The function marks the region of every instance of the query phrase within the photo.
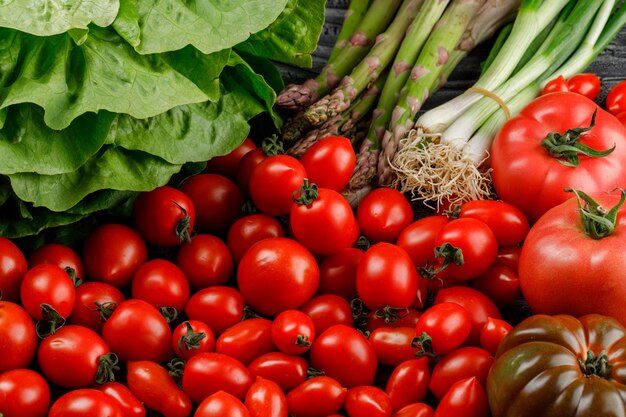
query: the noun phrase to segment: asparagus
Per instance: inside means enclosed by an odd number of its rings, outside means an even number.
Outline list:
[[[369,83],[375,81],[383,70],[390,64],[404,38],[407,29],[417,14],[424,0],[404,0],[396,17],[385,32],[378,36],[375,44],[365,58],[352,70],[351,74],[344,77],[338,87],[329,94],[307,108],[304,116],[314,125],[319,125],[335,115],[347,109],[352,101],[366,88]]]
[[[337,36],[335,45],[326,63],[332,63],[335,59],[346,46],[350,44],[350,39],[352,35],[357,29],[369,7],[372,0],[351,0],[349,5],[344,15],[344,20],[339,33]]]
[[[286,121],[282,128],[281,133],[281,138],[284,142],[288,142],[293,141],[302,136],[303,133],[309,129],[312,126],[304,116],[304,112],[300,111],[294,116]]]
[[[286,87],[278,96],[276,101],[279,106],[289,109],[296,110],[307,107],[337,86],[340,81],[368,52],[372,47],[373,40],[386,29],[396,14],[402,0],[373,0],[370,6],[349,42],[337,55],[332,61],[326,65],[315,79],[308,79],[302,84],[292,84]]]

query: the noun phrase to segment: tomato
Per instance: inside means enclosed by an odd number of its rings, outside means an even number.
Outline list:
[[[40,264],[30,269],[24,277],[20,290],[21,301],[23,306],[34,319],[52,322],[57,322],[61,320],[60,325],[69,316],[73,308],[75,300],[75,290],[74,283],[67,273],[62,269],[56,265],[50,264]]]
[[[345,248],[332,255],[324,258],[320,265],[320,283],[318,289],[318,294],[335,294],[349,300],[356,295],[356,274],[358,266],[363,255],[363,251],[356,248]]]
[[[235,262],[239,262],[250,246],[259,241],[266,238],[284,237],[285,233],[283,227],[278,220],[270,216],[263,214],[253,214],[239,219],[230,227],[227,237],[227,245],[231,252]]]
[[[516,272],[518,271],[519,262],[519,258],[521,253],[521,246],[511,246],[507,247],[502,247],[498,248],[498,254],[494,263],[494,265],[499,265],[506,266]]]
[[[299,161],[293,157],[286,155],[276,155],[268,158],[256,166],[251,175],[249,186],[251,198],[255,206],[263,213],[273,216],[280,216],[288,214],[292,205],[292,195],[303,182],[307,175],[305,169]]]
[[[29,369],[15,369],[0,374],[0,411],[4,417],[46,417],[50,403],[50,389],[45,379],[38,373]]]
[[[578,73],[569,78],[567,82],[570,93],[571,92],[583,95],[591,100],[595,100],[598,96],[601,90],[601,80],[597,75],[590,73]]]
[[[217,338],[215,351],[229,356],[236,359],[245,365],[247,365],[258,356],[276,350],[271,331],[272,321],[262,318],[250,318],[235,324],[226,330]]]
[[[495,356],[498,348],[501,342],[504,338],[513,328],[509,323],[501,319],[488,318],[488,319],[481,331],[480,338],[480,343],[481,347],[490,353]]]
[[[309,365],[306,359],[300,356],[286,354],[278,351],[276,352],[270,352],[262,355],[253,360],[248,366],[248,370],[253,378],[261,377],[274,382],[279,385],[284,392],[288,392],[307,379],[307,372]]]
[[[199,405],[193,417],[249,417],[250,413],[241,401],[241,400],[226,392],[222,391],[218,391],[204,399]]]
[[[184,192],[169,186],[162,186],[149,191],[140,193],[133,203],[132,218],[134,227],[147,242],[159,247],[170,247],[177,246],[184,241],[188,241],[194,228],[195,220],[195,209],[192,201]]]
[[[331,326],[339,324],[345,325],[349,327],[353,327],[353,315],[351,306],[347,300],[339,296],[331,294],[321,295],[312,298],[302,306],[299,310],[309,316],[313,321],[315,329],[315,334],[318,335],[322,333]]]
[[[8,301],[0,301],[0,346],[2,349],[2,355],[0,355],[0,373],[20,368],[26,368],[31,364],[36,352],[38,340],[33,320],[26,310],[19,305]]]
[[[369,309],[376,310],[388,306],[395,308],[407,308],[412,304],[416,296],[418,288],[418,274],[412,261],[404,249],[393,244],[382,242],[370,247],[365,253],[359,264],[357,271],[356,282],[358,296]]]
[[[146,417],[146,411],[143,405],[134,395],[127,386],[121,383],[112,381],[99,385],[95,385],[94,388],[101,391],[115,400],[120,408],[122,409],[124,417]]]
[[[211,329],[216,337],[218,336],[231,326],[237,323],[243,319],[245,304],[244,300],[240,293],[234,288],[223,286],[213,286],[200,290],[191,296],[185,308],[185,313],[189,319],[196,320],[206,323]]]
[[[409,225],[402,231],[397,240],[396,244],[407,251],[417,269],[429,265],[431,266],[436,264],[437,260],[434,253],[435,245],[435,240],[443,226],[450,222],[450,218],[443,215],[435,215],[431,216],[427,216],[417,220]]]
[[[310,362],[315,369],[325,372],[326,375],[335,379],[343,386],[349,388],[360,385],[373,385],[378,363],[374,349],[369,341],[359,331],[344,325],[333,325],[317,336],[310,350]]]
[[[414,403],[408,405],[397,411],[391,417],[434,417],[434,412],[428,404],[424,403]]]
[[[415,326],[411,327],[380,327],[371,332],[369,336],[369,340],[374,348],[378,362],[385,365],[396,366],[405,361],[416,357],[417,348],[412,345],[412,341],[415,336]]]
[[[451,302],[444,302],[432,306],[423,313],[417,323],[415,330],[418,340],[415,342],[425,354],[443,355],[457,348],[464,343],[470,333],[471,327],[471,317],[467,310],[458,304]]]
[[[208,161],[204,172],[215,173],[229,177],[233,179],[237,171],[237,168],[243,156],[249,152],[257,148],[256,144],[249,138],[245,138],[244,141],[235,148],[226,154],[213,157]]]
[[[352,175],[356,162],[356,156],[350,140],[346,137],[334,136],[328,136],[319,140],[314,144],[301,156],[300,161],[304,167],[311,182],[315,183],[320,187],[332,189],[339,192],[344,189]]]
[[[495,200],[476,200],[467,202],[461,205],[460,209],[459,218],[472,218],[480,220],[489,226],[496,239],[498,246],[511,246],[516,245],[522,242],[526,236],[530,227],[528,221],[522,212],[514,206],[503,201]]]
[[[621,151],[626,147],[626,128],[609,113],[599,108],[596,103],[581,95],[573,93],[556,93],[539,97],[526,106],[518,115],[505,123],[495,138],[491,150],[492,183],[499,198],[514,205],[524,213],[531,224],[550,208],[568,199],[571,195],[563,190],[567,187],[581,189],[590,194],[599,194],[623,185],[623,179],[626,175],[626,152]],[[598,151],[607,151],[615,146],[616,150],[605,156],[593,157],[570,155],[571,163],[575,165],[570,167],[566,155],[553,157],[544,146],[556,151],[547,138],[551,131],[564,136],[551,136],[557,142],[569,138],[570,145],[580,146],[584,145]],[[577,142],[571,134],[565,134],[569,129],[580,128],[587,129],[591,124],[592,117],[597,108],[595,125],[581,135]]]
[[[125,300],[124,294],[117,288],[109,284],[102,282],[93,281],[80,284],[75,290],[75,302],[71,313],[68,319],[68,323],[83,326],[100,333],[106,319],[113,311],[118,304]]]
[[[188,394],[194,402],[200,402],[209,396],[221,390],[226,392],[234,396],[239,400],[243,400],[247,392],[253,381],[249,371],[243,364],[236,359],[224,354],[213,352],[205,352],[194,356],[187,361],[183,372],[182,385],[184,392]]]
[[[626,128],[626,111],[619,113],[615,116],[621,124],[625,126]]]
[[[49,380],[58,385],[67,388],[86,388],[96,383],[103,383],[113,379],[113,372],[116,368],[117,359],[114,355],[110,355],[110,351],[104,340],[93,330],[80,326],[68,325],[58,329],[55,333],[44,338],[39,345],[37,354],[38,362],[42,372]]]
[[[424,400],[428,392],[428,387],[430,379],[429,360],[427,357],[422,357],[407,360],[397,365],[394,369],[386,383],[385,390],[391,401],[393,410],[397,411],[410,404],[420,402]]]
[[[19,298],[21,282],[28,269],[28,265],[25,257],[21,250],[11,241],[4,237],[0,236],[0,288],[2,300],[18,302]]]
[[[516,272],[509,267],[498,265],[494,265],[483,274],[472,282],[472,287],[489,297],[499,307],[505,307],[510,305],[520,297],[520,289],[518,276]]]
[[[215,350],[215,337],[212,331],[208,325],[198,320],[187,320],[177,325],[172,334],[172,347],[177,357],[186,360],[197,354],[204,352],[211,352]]]
[[[172,334],[168,324],[165,319],[154,306],[142,300],[130,299],[119,304],[103,326],[102,335],[109,348],[116,353],[121,362],[145,360],[163,362],[173,357],[171,344]]]
[[[557,78],[553,79],[546,83],[542,90],[541,95],[544,95],[549,93],[558,92],[565,92],[569,91],[568,81],[560,74]]]
[[[49,410],[48,417],[82,417],[86,416],[95,417],[125,417],[121,408],[114,399],[99,390],[88,388],[83,388],[67,392],[56,399]]]
[[[487,351],[477,347],[469,346],[459,348],[445,355],[437,362],[432,371],[430,380],[429,389],[438,400],[441,400],[452,386],[457,382],[470,377],[475,377],[482,386],[486,385],[487,376],[494,360],[492,355]]]
[[[238,166],[235,178],[237,184],[242,193],[248,198],[250,195],[249,183],[252,173],[256,167],[258,165],[269,157],[262,148],[256,148],[244,155],[241,160]]]
[[[177,188],[188,196],[191,201],[195,211],[196,216],[195,221],[195,226],[197,230],[204,232],[216,234],[226,232],[229,228],[240,215],[244,202],[244,198],[238,186],[231,180],[224,176],[213,174],[198,174],[188,178]]]
[[[134,273],[148,259],[147,246],[142,237],[133,229],[122,224],[108,223],[98,227],[87,237],[83,249],[83,258],[87,279],[108,283],[118,288],[125,287],[130,284]]]
[[[344,402],[344,408],[350,417],[390,417],[392,413],[392,405],[389,397],[382,389],[372,386],[358,386],[350,388],[347,392]]]
[[[175,264],[164,259],[152,259],[141,266],[135,273],[131,286],[132,298],[144,300],[157,308],[166,307],[170,307],[179,311],[183,310],[190,296],[190,291],[189,284],[185,275],[181,269]]]
[[[308,350],[315,338],[315,328],[313,320],[306,314],[297,310],[286,310],[277,315],[274,319],[271,325],[271,337],[276,347],[280,350],[285,353],[297,355],[302,354]]]
[[[251,246],[239,263],[237,274],[237,281],[240,292],[247,304],[254,310],[263,315],[274,316],[283,311],[300,307],[316,293],[319,283],[319,268],[313,255],[301,244],[294,240],[286,238],[269,238],[260,241]]]
[[[55,264],[68,272],[69,274],[81,279],[85,277],[84,265],[79,255],[71,248],[63,244],[53,243],[48,243],[41,246],[30,254],[28,258],[28,264],[31,268],[36,265],[46,263]]]
[[[618,83],[611,88],[608,93],[606,97],[605,104],[606,109],[612,114],[617,115],[622,113],[626,111],[626,80],[625,80]]]
[[[288,406],[289,414],[294,417],[323,417],[338,412],[342,407],[347,391],[338,381],[328,376],[315,376],[305,381],[287,393],[286,398]]]
[[[414,213],[410,203],[402,193],[394,189],[385,187],[374,189],[367,194],[365,196],[359,204],[356,211],[356,217],[362,234],[372,243],[381,242],[387,242],[392,243],[396,241],[403,230],[413,222]]]
[[[159,412],[165,417],[185,417],[189,416],[192,410],[192,403],[190,399],[178,386],[173,378],[166,369],[157,363],[150,361],[129,361],[127,364],[127,383],[128,387],[134,396],[149,409]]]
[[[410,308],[405,309],[395,310],[379,310],[368,313],[367,322],[367,329],[371,332],[381,327],[390,327],[394,328],[403,327],[409,327],[414,328],[422,313],[420,311]]]
[[[434,417],[456,417],[460,415],[471,417],[489,417],[489,404],[485,390],[475,377],[471,377],[457,382],[453,385],[439,403],[435,411]]]
[[[288,408],[286,398],[280,386],[274,382],[257,376],[245,396],[244,403],[249,412],[251,417],[288,417]]]
[[[359,228],[350,205],[343,195],[331,189],[319,188],[305,180],[302,186],[294,196],[296,203],[292,205],[290,213],[290,226],[295,238],[313,253],[325,255],[335,254],[343,249],[352,247],[355,243],[359,236]]]
[[[190,242],[182,244],[177,254],[176,263],[184,273],[190,285],[193,289],[197,290],[211,286],[217,286],[225,284],[231,276],[234,268],[232,256],[224,241],[215,236],[207,234],[198,234],[193,237]]]

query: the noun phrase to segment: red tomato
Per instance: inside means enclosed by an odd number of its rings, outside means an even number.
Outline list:
[[[186,417],[190,415],[192,410],[192,403],[190,399],[178,386],[173,378],[166,369],[157,363],[150,361],[129,361],[127,364],[127,384],[129,389],[135,397],[149,409],[156,411],[167,417]]]
[[[460,209],[459,218],[473,218],[482,221],[489,226],[496,239],[498,246],[511,246],[516,245],[522,242],[530,229],[528,221],[522,212],[514,206],[503,201],[495,200],[476,200],[464,203]]]
[[[256,166],[269,157],[262,148],[256,148],[244,155],[239,163],[235,179],[238,186],[241,191],[245,196],[249,197],[250,195],[249,185],[251,176]]]
[[[46,417],[50,404],[50,389],[45,379],[38,373],[29,369],[15,369],[0,374],[0,409],[3,417]]]
[[[390,398],[393,410],[397,411],[410,404],[423,401],[428,392],[428,387],[430,379],[429,364],[429,360],[426,356],[415,359],[411,359],[403,362],[396,366],[387,381],[385,391]]]
[[[325,258],[320,265],[320,284],[318,288],[318,294],[336,294],[348,300],[352,299],[356,294],[356,275],[358,266],[363,255],[363,251],[356,248],[345,248],[336,253]]]
[[[409,327],[414,328],[422,313],[418,310],[407,308],[408,309],[390,310],[379,310],[368,313],[367,322],[367,329],[371,332],[381,327],[390,327],[394,328],[403,327]]]
[[[307,379],[307,371],[309,367],[307,360],[300,356],[286,354],[282,352],[270,352],[257,357],[247,366],[252,378],[261,377],[274,382],[279,385],[284,392],[288,392]]]
[[[611,88],[608,93],[605,102],[606,109],[613,115],[618,115],[626,111],[626,80],[625,80],[618,83]]]
[[[519,262],[519,258],[521,253],[521,246],[510,246],[508,247],[500,247],[498,250],[498,254],[494,263],[494,265],[500,265],[508,267],[516,272],[518,271]]]
[[[382,242],[370,247],[365,253],[358,266],[356,280],[357,292],[364,305],[373,311],[388,306],[395,308],[407,308],[411,306],[416,296],[418,288],[418,275],[414,265],[405,250],[393,244]]]
[[[303,187],[293,197],[301,199],[292,205],[289,219],[291,230],[296,239],[312,252],[324,255],[334,254],[343,249],[352,247],[355,243],[359,236],[359,229],[351,207],[347,200],[339,192],[329,189],[321,188],[317,189],[305,180]]]
[[[323,417],[338,412],[342,407],[347,391],[338,381],[328,376],[316,376],[305,381],[287,393],[286,398],[288,406],[289,414],[295,417]]]
[[[111,381],[100,385],[95,385],[94,388],[101,391],[115,400],[120,408],[122,409],[124,417],[146,417],[146,411],[143,405],[135,396],[126,385],[115,381]]]
[[[285,353],[297,355],[302,354],[308,350],[315,338],[315,328],[313,320],[306,314],[297,310],[286,310],[277,315],[274,319],[271,325],[271,337],[276,347],[280,350]]]
[[[2,300],[18,302],[20,295],[20,288],[22,280],[28,269],[28,265],[25,256],[17,246],[13,242],[6,238],[0,236],[0,288]]]
[[[49,410],[48,417],[82,417],[86,416],[93,417],[125,417],[123,411],[114,399],[100,391],[89,388],[83,388],[67,392],[58,398],[52,405]]]
[[[315,369],[325,372],[326,375],[335,379],[343,386],[349,388],[360,385],[373,385],[378,363],[374,349],[369,341],[359,331],[344,325],[335,325],[330,327],[317,337],[310,349],[310,358],[311,364]]]
[[[83,326],[100,333],[106,319],[110,316],[117,305],[126,299],[124,294],[117,288],[109,284],[102,282],[93,281],[80,284],[75,290],[75,302],[71,313],[68,319],[68,323]]]
[[[208,325],[200,321],[194,320],[188,320],[179,324],[174,330],[172,334],[172,347],[177,357],[186,360],[197,354],[204,352],[211,352],[215,350],[215,337],[212,331]]]
[[[238,399],[243,400],[245,395],[253,381],[249,371],[243,364],[236,359],[220,353],[214,352],[205,352],[194,356],[187,361],[183,372],[182,385],[184,392],[188,394],[194,402],[200,402],[209,396],[221,390],[226,392],[234,396]]]
[[[515,117],[506,122],[495,138],[491,150],[491,163],[493,184],[499,197],[515,206],[523,212],[531,224],[550,208],[568,199],[571,195],[563,190],[567,187],[582,189],[591,195],[604,193],[617,187],[621,187],[626,176],[626,152],[621,152],[626,146],[626,129],[613,115],[599,108],[596,103],[579,94],[571,93],[556,93],[539,97],[529,104]],[[543,142],[550,132],[556,132],[566,137],[565,132],[574,128],[588,128],[597,108],[595,126],[581,135],[577,143],[599,151],[605,151],[615,147],[616,151],[601,157],[580,156],[578,166],[568,166],[565,156],[552,156],[542,143],[547,145],[550,141]]]
[[[227,329],[217,338],[215,351],[229,356],[236,359],[245,365],[247,365],[258,356],[276,350],[271,333],[272,321],[262,318],[250,318],[236,324]]]
[[[240,292],[246,302],[254,311],[267,316],[275,316],[283,311],[300,307],[314,295],[319,285],[319,268],[313,255],[301,244],[294,240],[286,238],[268,238],[255,243],[244,255],[239,264],[237,274],[237,280]]]
[[[244,300],[240,293],[235,289],[231,287],[221,286],[212,286],[201,290],[192,295],[185,308],[185,312],[188,318],[206,323],[212,330],[215,336],[218,336],[228,328],[237,323],[243,319],[245,304]]]
[[[245,397],[244,403],[251,417],[288,417],[288,408],[285,396],[280,386],[273,381],[259,377],[257,377],[250,387]]]
[[[625,126],[626,128],[626,111],[619,113],[615,116],[621,124]]]
[[[350,388],[347,392],[344,402],[344,407],[349,417],[390,417],[392,413],[392,405],[389,396],[382,390],[374,386],[358,386]]]
[[[428,404],[424,403],[414,403],[410,404],[395,412],[392,417],[434,417],[434,412]]]
[[[283,228],[279,221],[272,217],[264,214],[253,214],[239,219],[230,227],[227,237],[227,245],[230,250],[235,261],[238,263],[248,249],[255,243],[266,238],[284,237],[285,233]]]
[[[288,214],[293,203],[292,198],[293,192],[297,190],[303,182],[307,175],[305,169],[299,161],[291,156],[283,155],[276,155],[268,158],[255,167],[251,175],[249,186],[251,197],[254,204],[261,212],[273,216],[280,216]]]
[[[170,307],[179,311],[183,310],[190,296],[190,292],[189,283],[183,271],[175,264],[169,261],[162,259],[154,259],[145,263],[136,271],[133,279],[131,288],[132,292],[132,298],[144,300],[157,308],[166,307]]]
[[[157,362],[163,362],[172,358],[173,354],[171,344],[172,334],[168,324],[165,319],[154,306],[142,300],[130,299],[119,304],[103,326],[102,335],[109,348],[116,353],[121,362],[147,360]]]
[[[224,241],[215,236],[207,234],[198,234],[193,237],[190,242],[182,244],[178,252],[176,263],[184,273],[192,288],[196,290],[202,289],[211,286],[217,286],[225,284],[231,276],[234,268],[232,256]]]
[[[450,220],[447,216],[441,215],[434,215],[419,219],[412,223],[403,230],[399,236],[396,244],[406,250],[413,262],[416,268],[421,268],[429,265],[431,266],[436,264],[437,260],[434,253],[436,238],[440,231]]]
[[[74,283],[67,273],[62,269],[56,265],[50,264],[40,264],[30,269],[25,275],[21,286],[20,293],[22,304],[27,311],[34,319],[54,322],[67,318],[70,314],[73,308],[75,300],[75,290]],[[51,313],[49,309],[53,310]]]
[[[380,327],[371,332],[369,339],[376,354],[378,362],[385,365],[396,366],[405,361],[416,357],[417,348],[412,345],[412,341],[415,336],[415,326],[411,327]]]
[[[250,413],[241,401],[241,400],[226,392],[222,391],[218,391],[203,400],[199,405],[193,417],[249,417]]]
[[[561,74],[558,77],[550,81],[546,84],[542,90],[541,95],[544,95],[549,93],[558,92],[565,92],[569,91],[569,87],[567,81]]]
[[[501,342],[504,338],[514,327],[504,320],[500,319],[489,318],[481,330],[480,339],[480,346],[494,356]]]
[[[417,343],[421,351],[427,354],[443,355],[457,348],[464,343],[470,333],[472,325],[470,315],[467,310],[458,304],[451,302],[445,302],[432,306],[423,313],[417,323],[415,330],[418,339]]]
[[[83,258],[87,279],[108,283],[118,288],[125,287],[130,284],[134,273],[148,259],[147,248],[143,238],[133,229],[122,224],[109,223],[98,227],[90,234],[84,244],[83,251]]]
[[[591,100],[595,100],[598,96],[601,90],[601,82],[600,78],[596,75],[591,73],[580,73],[573,76],[569,78],[568,83],[569,91],[585,96]]]
[[[26,310],[17,304],[7,301],[0,301],[0,346],[2,346],[2,355],[0,355],[0,373],[20,368],[27,368],[31,363],[34,357],[37,347],[38,340],[33,320]]]
[[[320,334],[333,325],[342,324],[352,328],[353,324],[353,315],[351,306],[347,300],[339,296],[331,294],[327,294],[314,297],[304,304],[299,310],[309,316],[313,321],[316,335]]]
[[[474,377],[485,387],[488,373],[494,361],[493,356],[487,351],[477,347],[470,346],[468,347],[462,347],[451,352],[442,357],[433,368],[430,381],[429,389],[439,401],[443,398],[454,383],[467,378]]]
[[[359,204],[356,211],[356,217],[362,234],[372,243],[381,242],[395,242],[403,230],[413,222],[414,213],[410,203],[402,193],[392,188],[380,187],[382,188],[376,188],[368,193]]]
[[[310,181],[322,188],[328,188],[339,192],[344,189],[352,175],[356,162],[356,156],[350,140],[348,138],[337,136],[329,136],[319,140],[308,149],[302,156],[300,160],[306,171]]]
[[[117,361],[115,356],[110,355],[110,351],[104,340],[93,330],[80,326],[68,325],[58,329],[55,333],[44,338],[39,345],[37,354],[38,362],[42,372],[49,380],[58,385],[67,388],[86,388],[96,383],[102,383],[112,380]]]
[[[434,415],[436,417],[456,417],[460,415],[468,417],[489,417],[489,406],[485,390],[475,377],[471,377],[457,382],[450,388],[448,392],[442,399],[438,405]]]
[[[244,197],[236,184],[231,180],[224,176],[213,174],[198,174],[188,178],[179,186],[179,190],[188,196],[192,203],[196,213],[195,224],[196,229],[204,232],[216,234],[226,232],[240,215],[244,202]]]
[[[204,172],[215,173],[226,176],[230,178],[234,178],[239,164],[243,156],[249,152],[257,148],[254,142],[250,138],[246,138],[243,142],[227,154],[213,157],[208,161]]]
[[[498,307],[505,307],[510,305],[520,297],[520,289],[518,276],[516,272],[507,266],[494,265],[483,274],[472,282],[472,287],[489,297]]]
[[[45,263],[54,264],[65,270],[69,274],[81,279],[85,278],[85,273],[83,263],[79,255],[72,249],[66,245],[55,243],[49,243],[43,245],[30,254],[28,258],[28,263],[31,268],[36,265]]]

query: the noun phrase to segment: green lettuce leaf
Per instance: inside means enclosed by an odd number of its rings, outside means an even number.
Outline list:
[[[0,5],[0,27],[10,28],[40,36],[48,36],[63,33],[75,28],[86,29],[91,22],[103,27],[111,25],[117,16],[120,5],[119,0],[66,0],[62,1],[54,0],[1,0]]]
[[[206,54],[229,48],[247,39],[251,34],[263,30],[276,20],[287,4],[287,0],[241,0],[235,1],[213,0],[198,0],[194,1],[182,0],[121,0],[120,4],[122,11],[112,25],[139,53],[146,54],[159,53],[181,49],[187,45],[191,45]]]

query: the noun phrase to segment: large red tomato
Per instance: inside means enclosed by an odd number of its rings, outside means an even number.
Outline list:
[[[612,115],[598,107],[596,103],[579,94],[565,92],[544,95],[536,99],[523,109],[519,115],[508,121],[498,133],[491,148],[491,162],[493,182],[496,192],[501,199],[511,203],[522,211],[533,224],[547,210],[570,198],[563,190],[569,186],[583,190],[591,194],[599,194],[621,186],[626,175],[626,128]],[[568,162],[567,156],[559,153],[559,147],[542,145],[547,142],[558,143],[565,142],[569,145],[579,147],[586,146],[598,151],[607,151],[614,147],[613,151],[605,156],[592,157],[583,155],[571,155]],[[566,133],[569,129],[589,128],[594,112],[596,110],[595,124],[591,129],[583,133],[578,141]]]
[[[50,403],[50,389],[47,382],[41,374],[29,369],[16,369],[0,374],[0,409],[3,417],[46,417]]]

